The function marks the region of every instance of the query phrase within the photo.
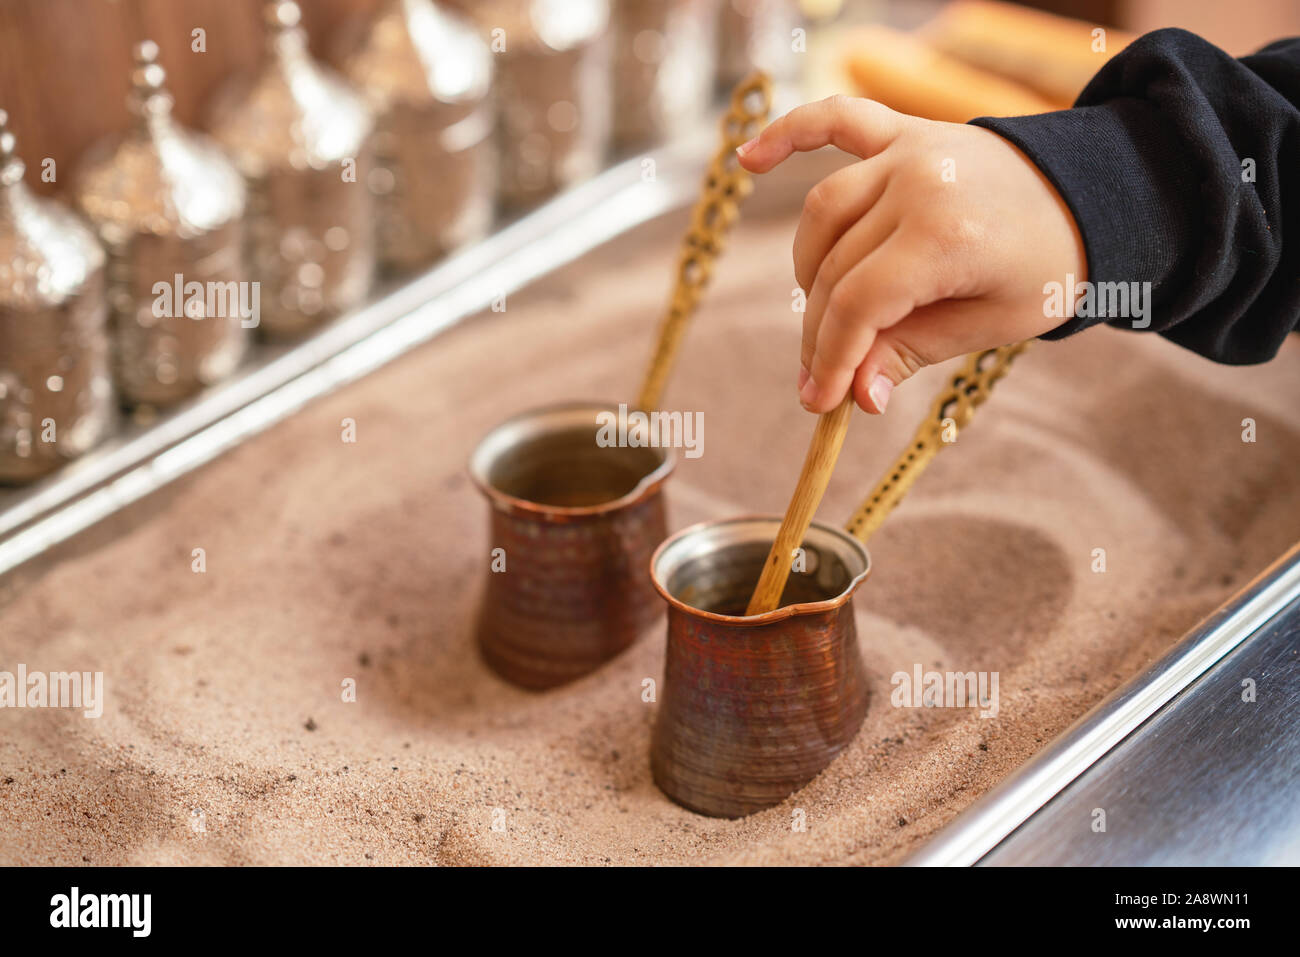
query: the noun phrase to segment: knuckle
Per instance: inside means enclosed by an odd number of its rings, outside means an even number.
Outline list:
[[[834,112],[842,112],[848,108],[853,102],[855,98],[843,93],[836,93],[824,99],[823,102],[826,108]]]
[[[821,222],[831,210],[832,198],[830,194],[830,190],[824,180],[811,188],[805,197],[802,214],[804,218],[813,223]]]
[[[828,118],[827,123],[830,129],[842,134],[850,128],[850,121],[855,103],[855,98],[842,93],[833,95],[825,101]]]
[[[831,317],[847,318],[851,313],[857,303],[857,297],[854,291],[846,284],[840,283],[833,289],[828,297],[824,321]]]
[[[986,230],[979,220],[963,212],[953,212],[936,219],[930,226],[931,239],[944,259],[950,260],[962,257],[977,249],[986,242]]]
[[[926,239],[931,252],[932,268],[936,271],[937,289],[946,295],[968,286],[982,254],[988,247],[988,233],[983,223],[969,215],[955,213],[938,218],[928,225]]]
[[[896,339],[892,343],[896,355],[901,366],[904,377],[911,377],[927,366],[933,364],[932,357],[926,355],[902,341]]]
[[[842,276],[841,255],[833,247],[824,257],[816,270],[814,280],[814,287],[819,285],[832,291],[831,296],[838,292],[839,280]]]
[[[869,121],[878,122],[890,119],[898,114],[893,110],[880,101],[872,99],[863,99],[859,101],[858,108],[862,110]]]

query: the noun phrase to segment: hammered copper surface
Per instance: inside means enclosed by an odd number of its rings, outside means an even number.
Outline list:
[[[15,140],[7,128],[7,115],[0,110],[0,482],[24,482],[46,473],[97,443],[111,422],[112,396],[108,365],[107,312],[104,290],[104,254],[83,221],[59,204],[32,196],[23,181],[24,165],[15,153]]]
[[[669,603],[665,669],[651,745],[653,779],[668,796],[687,808],[710,816],[740,817],[777,804],[813,779],[853,740],[866,715],[869,701],[867,678],[858,647],[851,593],[866,575],[868,560],[862,551],[859,569],[850,537],[826,526],[814,526],[805,539],[806,573],[792,574],[776,612],[741,618],[780,521],[776,519],[707,523],[685,530],[663,544],[653,559],[653,580]],[[697,554],[666,569],[665,554],[699,539]],[[728,526],[747,529],[740,538],[711,544],[709,538]],[[847,559],[817,545],[817,539],[846,548]]]
[[[174,120],[156,45],[147,41],[137,46],[129,105],[135,121],[126,135],[96,145],[83,161],[77,177],[76,198],[108,252],[106,279],[113,326],[113,362],[119,391],[127,403],[172,404],[227,376],[243,358],[249,338],[237,284],[247,279],[242,250],[245,189],[237,172],[212,140],[185,129]]]
[[[478,623],[478,642],[485,660],[505,679],[527,688],[542,689],[557,686],[585,675],[632,644],[663,612],[646,572],[650,557],[667,532],[662,484],[674,465],[673,455],[658,449],[597,447],[595,408],[577,405],[544,408],[512,419],[485,438],[471,462],[471,474],[491,504],[490,550],[492,561]]]
[[[287,0],[273,0],[265,6],[267,45],[265,62],[257,74],[236,78],[219,94],[212,109],[211,130],[230,153],[249,185],[248,244],[252,278],[261,282],[261,324],[263,334],[273,338],[298,336],[362,301],[369,290],[375,268],[374,201],[367,181],[372,168],[372,115],[364,100],[343,79],[309,57],[297,5]]]
[[[376,198],[379,254],[385,266],[412,270],[487,232],[494,213],[496,182],[495,104],[490,94],[494,58],[473,24],[427,0],[387,0],[375,16],[356,36],[339,41],[345,51],[345,73],[367,100],[376,117],[374,169],[367,174],[367,185]]]

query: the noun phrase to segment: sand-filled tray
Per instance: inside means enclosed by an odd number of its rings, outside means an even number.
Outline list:
[[[706,818],[674,805],[652,783],[647,755],[665,646],[662,623],[594,674],[548,693],[523,692],[497,679],[478,658],[472,629],[493,545],[464,465],[480,436],[512,413],[567,397],[622,395],[643,366],[682,223],[679,213],[637,229],[343,390],[0,580],[0,669],[104,671],[107,698],[102,718],[51,709],[0,712],[0,864],[75,863],[897,863],[1300,538],[1300,341],[1263,368],[1220,368],[1154,337],[1103,329],[1028,351],[955,447],[939,458],[870,544],[874,570],[855,598],[860,643],[873,697],[861,733],[827,770],[781,805],[737,821]],[[682,460],[669,494],[669,531],[716,516],[781,511],[790,492],[790,471],[761,465],[800,459],[812,424],[794,397],[799,332],[789,248],[802,194],[828,162],[821,155],[759,184],[695,324],[663,405],[703,414],[703,456]],[[947,368],[899,388],[884,419],[856,418],[820,515],[841,522],[907,440]],[[998,709],[895,707],[890,676],[915,669],[998,673]]]

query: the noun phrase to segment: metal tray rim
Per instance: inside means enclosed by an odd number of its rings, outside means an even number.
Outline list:
[[[973,866],[1066,787],[1227,656],[1300,596],[1300,544],[1296,544],[1176,643],[1163,657],[1105,698],[996,787],[982,796],[903,862],[907,866]]]
[[[526,215],[283,352],[268,348],[260,359],[223,384],[209,390],[138,434],[114,438],[43,481],[0,497],[0,577],[82,531],[213,459],[316,399],[371,372],[487,308],[495,297],[514,292],[640,224],[687,204],[698,192],[699,180],[716,136],[711,122],[662,147],[617,163],[592,179],[566,191]],[[653,162],[654,177],[643,176],[647,161]]]

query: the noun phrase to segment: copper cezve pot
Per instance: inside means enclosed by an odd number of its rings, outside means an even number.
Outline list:
[[[671,449],[603,447],[597,444],[598,415],[615,409],[599,403],[569,403],[526,412],[496,427],[482,440],[470,459],[469,474],[490,503],[492,564],[478,625],[478,640],[485,661],[506,679],[533,690],[554,687],[586,674],[633,643],[661,614],[660,603],[644,572],[652,552],[667,534],[662,485],[676,465]]]
[[[777,611],[746,617],[744,612],[781,521],[778,516],[741,518],[697,524],[672,536],[656,550],[650,564],[652,584],[668,605],[666,663],[650,750],[653,780],[673,801],[710,816],[739,817],[777,804],[813,779],[854,738],[867,712],[869,698],[866,674],[859,652],[851,597],[870,572],[870,558],[864,546],[845,531],[814,522],[803,540],[801,566],[790,576]]]

